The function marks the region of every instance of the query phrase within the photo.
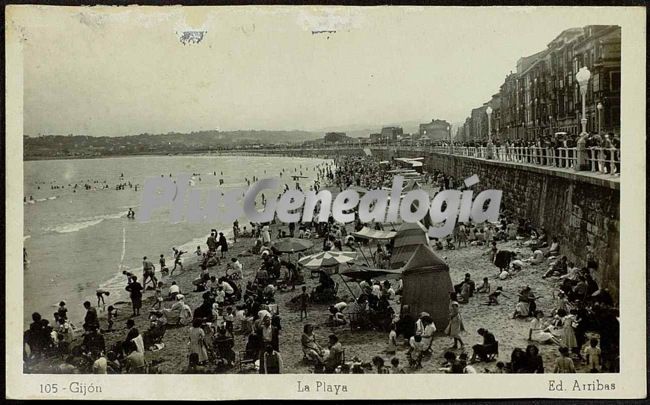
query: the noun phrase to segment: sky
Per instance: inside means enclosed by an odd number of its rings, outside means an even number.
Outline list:
[[[435,118],[459,123],[497,91],[520,57],[541,51],[564,29],[592,24],[611,24],[605,14],[572,8],[484,8],[418,7],[327,8],[301,7],[187,7],[65,8],[42,7],[14,17],[23,39],[24,73],[24,134],[34,136],[41,134],[76,134],[106,136],[210,130],[264,129],[273,130],[316,130],[345,126],[381,128],[385,123],[427,122]],[[200,44],[181,44],[179,32],[206,31]],[[313,31],[337,31],[333,33],[317,33]]]

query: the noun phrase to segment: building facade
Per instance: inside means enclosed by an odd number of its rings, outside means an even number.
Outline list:
[[[420,124],[419,127],[419,133],[421,138],[427,137],[432,141],[448,141],[450,137],[450,124],[444,120],[432,119],[432,121],[428,123]]]
[[[620,134],[620,77],[621,55],[621,28],[617,26],[592,25],[579,28],[571,28],[564,31],[549,43],[546,49],[518,60],[515,73],[509,72],[499,89],[499,93],[481,106],[472,110],[465,127],[469,121],[469,132],[466,127],[462,132],[463,141],[485,141],[487,137],[487,117],[482,113],[487,105],[492,106],[492,137],[501,141],[518,139],[530,141],[559,132],[577,134],[581,132],[581,93],[575,77],[579,69],[586,66],[592,74],[587,86],[586,103],[587,132],[611,132]]]
[[[381,135],[384,140],[387,139],[391,141],[397,141],[403,134],[403,129],[400,127],[384,127],[381,131]]]

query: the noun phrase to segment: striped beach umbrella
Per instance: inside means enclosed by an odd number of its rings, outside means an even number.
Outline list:
[[[356,252],[342,251],[326,251],[304,257],[299,260],[299,264],[305,267],[312,268],[330,267],[335,266],[355,260],[357,254]]]
[[[281,238],[272,244],[272,249],[278,252],[283,253],[292,253],[299,252],[310,249],[314,244],[308,240],[297,238]]]

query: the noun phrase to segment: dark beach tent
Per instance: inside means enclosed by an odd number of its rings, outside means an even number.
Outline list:
[[[436,255],[432,249],[428,246],[421,244],[416,249],[409,260],[402,269],[402,276],[403,284],[401,304],[402,305],[401,316],[404,316],[407,312],[417,320],[420,313],[425,312],[429,313],[434,321],[437,331],[443,331],[448,323],[448,315],[450,299],[449,293],[453,291],[453,287],[449,272],[449,266]]]
[[[429,246],[429,240],[426,231],[427,229],[419,222],[413,223],[405,223],[401,224],[393,241],[393,250],[390,265],[390,269],[395,269],[400,268],[408,262],[412,255],[419,245]]]

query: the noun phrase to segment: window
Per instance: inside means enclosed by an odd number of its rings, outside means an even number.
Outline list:
[[[593,78],[592,87],[594,92],[596,92],[600,91],[601,87],[600,84],[600,74],[594,74]]]
[[[617,72],[610,72],[610,90],[616,92],[620,92],[620,85],[621,87],[620,78],[620,71],[615,71]]]

